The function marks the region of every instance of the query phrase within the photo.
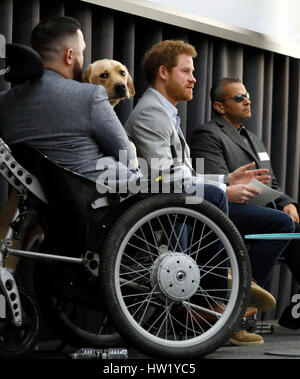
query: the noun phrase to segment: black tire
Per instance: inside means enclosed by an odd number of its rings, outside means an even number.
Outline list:
[[[12,324],[10,310],[6,306],[6,319],[0,319],[0,356],[4,358],[21,358],[30,353],[35,345],[37,336],[39,329],[39,311],[36,302],[32,296],[28,294],[28,292],[21,288],[18,288],[22,312],[22,325],[18,327]]]
[[[248,303],[250,284],[250,265],[247,251],[242,238],[233,224],[219,209],[204,200],[197,204],[187,204],[186,195],[175,194],[151,196],[137,203],[123,214],[110,230],[103,247],[100,271],[101,288],[103,289],[108,310],[121,335],[136,348],[151,356],[170,359],[191,359],[206,355],[216,350],[228,340],[235,329],[240,326]],[[224,313],[218,315],[214,321],[207,322],[207,309],[215,310],[216,300],[221,300],[221,293],[226,304]],[[228,266],[234,273],[231,288],[228,287]],[[186,228],[189,247],[184,250],[183,232]],[[220,284],[215,281],[217,276],[223,280],[224,288],[218,289]],[[212,280],[216,282],[216,288],[211,287]],[[196,310],[197,306],[201,306],[202,311]],[[205,286],[209,279],[210,285]],[[212,260],[212,250],[215,254]]]
[[[104,307],[102,298],[99,293],[98,280],[92,277],[80,266],[62,263],[38,263],[35,269],[35,289],[42,314],[50,328],[56,336],[66,343],[75,347],[89,346],[90,347],[112,347],[117,345],[123,341],[111,322]]]

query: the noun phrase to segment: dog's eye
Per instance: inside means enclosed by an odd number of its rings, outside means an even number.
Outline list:
[[[108,77],[108,73],[102,73],[101,75],[100,73],[100,78],[104,78],[104,79]]]
[[[120,71],[120,73],[122,76],[126,76],[126,72],[124,71]]]

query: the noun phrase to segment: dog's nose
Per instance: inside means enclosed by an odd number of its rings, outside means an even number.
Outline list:
[[[122,96],[120,97],[126,96],[126,85],[124,83],[118,82],[120,83],[116,83],[114,87],[115,88],[115,92],[117,96]]]
[[[126,88],[125,84],[123,83],[118,83],[115,85],[115,89],[117,90],[121,90]]]

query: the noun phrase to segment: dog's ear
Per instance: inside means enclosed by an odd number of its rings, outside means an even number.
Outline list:
[[[82,81],[86,83],[92,83],[92,77],[93,65],[91,64],[87,67],[86,71],[82,74]]]
[[[135,94],[135,90],[132,79],[130,74],[128,72],[127,87],[128,85],[129,94],[132,96],[136,95]]]

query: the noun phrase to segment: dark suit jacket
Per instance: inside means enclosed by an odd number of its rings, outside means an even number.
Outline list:
[[[191,137],[190,148],[191,146],[191,156],[194,163],[196,158],[204,158],[204,167],[205,173],[215,173],[223,174],[231,172],[241,166],[255,161],[257,168],[266,168],[270,170],[271,179],[269,186],[279,191],[283,192],[279,185],[273,172],[270,159],[265,146],[261,140],[254,134],[247,130],[250,142],[250,147],[243,139],[236,129],[220,116],[218,116],[213,120],[208,122],[195,129]],[[293,199],[286,195],[281,195],[275,202],[277,208],[282,210],[284,206],[290,203],[296,203]]]

